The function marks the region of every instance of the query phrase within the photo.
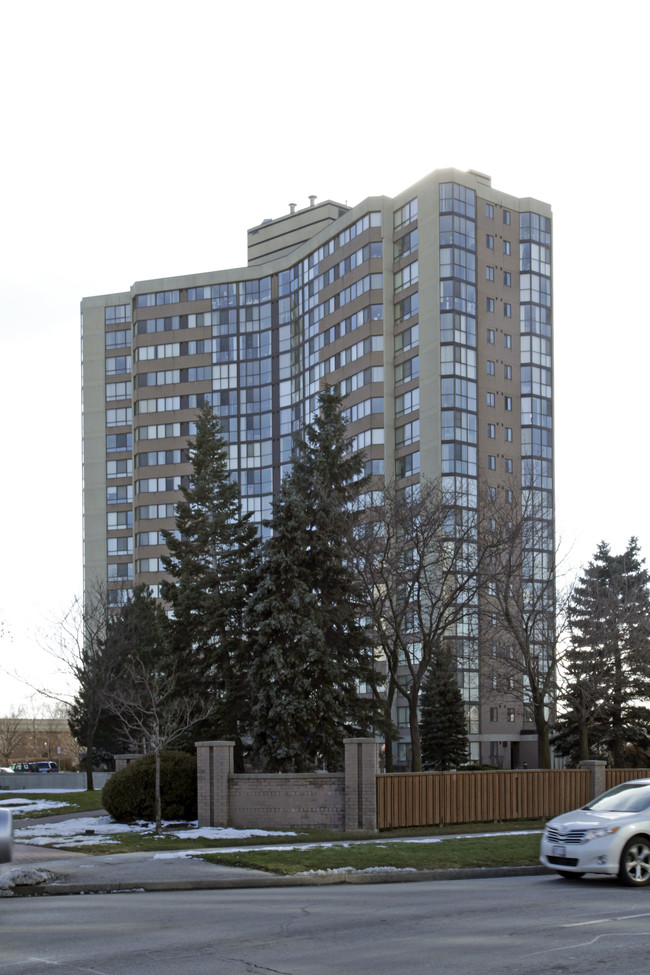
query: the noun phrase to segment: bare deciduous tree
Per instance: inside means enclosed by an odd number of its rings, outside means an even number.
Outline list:
[[[485,556],[479,545],[478,509],[460,508],[457,498],[446,492],[438,481],[425,481],[410,495],[389,486],[384,490],[383,503],[367,513],[354,542],[354,555],[358,576],[363,585],[367,614],[373,630],[376,649],[386,661],[389,683],[407,700],[412,751],[412,771],[422,770],[418,708],[423,680],[445,642],[454,636],[458,625],[475,613],[480,564]]]
[[[550,768],[549,731],[556,701],[558,674],[566,651],[567,611],[571,587],[558,588],[559,553],[554,534],[553,515],[544,492],[532,489],[517,493],[514,488],[489,505],[488,529],[493,538],[490,557],[482,567],[481,593],[482,623],[489,635],[483,641],[494,662],[489,666],[484,658],[484,680],[491,668],[500,693],[511,692],[531,708],[537,732],[538,767]]]
[[[57,620],[55,633],[41,645],[59,663],[61,671],[74,681],[75,689],[67,696],[56,695],[46,688],[35,688],[39,693],[52,700],[58,701],[70,708],[81,705],[84,717],[84,743],[87,752],[86,769],[86,786],[89,791],[94,789],[92,759],[95,735],[102,716],[106,714],[107,706],[119,667],[119,656],[107,649],[106,637],[110,616],[106,589],[100,584],[96,584],[87,591],[84,599],[76,597],[61,619]]]
[[[156,834],[162,833],[161,814],[160,768],[162,751],[184,738],[188,730],[210,716],[214,710],[214,703],[208,704],[196,696],[184,696],[178,692],[179,682],[175,671],[161,672],[151,668],[151,664],[136,657],[131,657],[124,662],[119,681],[113,689],[108,706],[119,722],[125,742],[137,751],[144,746],[155,753],[155,800]]]
[[[8,765],[11,760],[12,756],[24,735],[24,724],[25,712],[23,707],[12,707],[9,713],[4,717],[0,718],[0,759],[4,765]]]

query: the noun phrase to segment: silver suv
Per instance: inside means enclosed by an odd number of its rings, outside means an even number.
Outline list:
[[[29,763],[29,772],[41,772],[45,773],[58,772],[58,767],[56,761],[35,761]]]

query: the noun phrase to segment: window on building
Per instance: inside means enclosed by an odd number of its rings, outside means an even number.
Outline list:
[[[508,708],[507,711],[507,720],[510,724],[515,722],[515,709],[513,708]]]
[[[498,720],[498,708],[496,707],[491,707],[490,710],[490,722],[494,723],[499,721]]]
[[[486,310],[489,312],[494,312],[495,304],[494,298],[490,297],[486,297]]]
[[[395,398],[395,416],[397,417],[419,409],[419,389],[417,388]]]
[[[511,213],[509,210],[505,209],[503,211],[503,222],[506,226],[511,224]]]
[[[111,357],[107,358],[105,363],[106,371],[106,375],[114,375],[124,373],[129,373],[131,370],[131,355],[124,355],[126,356]]]
[[[513,317],[512,316],[512,308],[511,303],[506,302],[505,304],[504,302],[504,317],[509,318]]]
[[[512,348],[512,338],[511,334],[507,333],[504,333],[504,346],[507,350]]]
[[[491,470],[496,470],[496,456],[494,455],[488,455],[488,469]]]
[[[107,332],[105,338],[106,349],[124,348],[131,346],[131,331],[130,330],[119,330]]]
[[[503,254],[506,255],[510,255],[511,253],[511,242],[508,240],[503,240]]]
[[[508,411],[512,411],[512,397],[507,395],[504,399],[505,410]]]
[[[107,555],[110,556],[131,555],[133,550],[133,541],[132,536],[120,536],[107,539]]]
[[[128,459],[111,460],[107,462],[107,478],[117,477],[131,476],[132,472],[132,461],[129,457]]]
[[[106,400],[109,401],[130,398],[132,389],[132,385],[130,381],[126,382],[108,383],[106,385]]]
[[[133,576],[133,564],[129,562],[130,563],[110,563],[107,567],[107,577],[109,581],[122,580],[132,580]]]
[[[486,402],[488,407],[495,407],[495,392],[487,392],[486,397]]]
[[[488,424],[488,438],[493,439],[494,439],[496,435],[495,429],[495,424],[489,423]]]
[[[395,461],[395,477],[399,479],[411,476],[420,472],[420,452],[416,451],[400,458]]]
[[[494,250],[494,236],[490,234],[486,234],[486,245],[487,249]]]
[[[504,286],[509,287],[511,286],[511,272],[507,271],[504,271],[503,276],[503,280]]]
[[[486,367],[487,374],[493,376],[495,375],[495,360],[487,360]]]
[[[495,270],[493,266],[486,266],[486,280],[491,281],[495,281]]]
[[[129,304],[109,306],[105,307],[105,324],[113,324],[130,322],[131,319],[130,308]]]
[[[508,458],[506,458],[504,464],[506,473],[512,473],[513,471],[513,463],[512,459]]]
[[[486,217],[489,219],[494,219],[494,207],[492,204],[486,203],[485,208]]]
[[[419,356],[415,356],[394,367],[394,380],[396,385],[408,382],[418,377],[419,373]]]
[[[505,427],[505,441],[508,442],[512,442],[513,438],[513,429],[510,427]]]
[[[106,451],[111,452],[131,450],[132,444],[132,437],[131,433],[122,433],[120,434],[109,434],[106,438]]]
[[[487,340],[488,344],[495,344],[495,333],[494,329],[489,329],[488,327],[487,332]]]
[[[508,363],[504,364],[504,377],[507,381],[512,379],[512,366]]]

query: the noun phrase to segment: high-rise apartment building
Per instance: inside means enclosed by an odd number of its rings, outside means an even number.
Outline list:
[[[156,591],[162,575],[163,529],[174,529],[174,504],[189,469],[187,445],[199,407],[209,401],[218,415],[229,445],[229,465],[239,480],[243,506],[259,523],[270,515],[271,500],[290,461],[292,438],[312,412],[322,383],[338,384],[346,395],[351,436],[365,452],[367,471],[407,487],[425,478],[443,478],[468,509],[477,506],[479,478],[493,495],[514,483],[537,491],[553,538],[551,207],[532,198],[517,198],[492,188],[490,178],[475,171],[437,170],[394,198],[372,197],[351,208],[329,201],[300,208],[248,230],[249,266],[135,283],[129,290],[82,300],[84,487],[84,583],[104,582],[116,606],[134,584],[146,583]],[[524,686],[509,688],[506,696],[481,695],[481,643],[490,640],[477,623],[456,634],[460,685],[466,702],[473,759],[512,767],[536,761],[535,729]],[[395,720],[407,728],[407,711],[397,699]],[[405,739],[397,758],[404,759]]]

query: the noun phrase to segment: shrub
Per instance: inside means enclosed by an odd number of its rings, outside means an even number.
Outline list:
[[[111,776],[107,781],[102,792],[102,805],[116,821],[129,823],[138,820],[155,821],[155,755],[149,754],[139,758]],[[195,757],[183,752],[167,751],[161,753],[161,796],[162,818],[170,820],[195,820],[197,816],[197,778]]]

